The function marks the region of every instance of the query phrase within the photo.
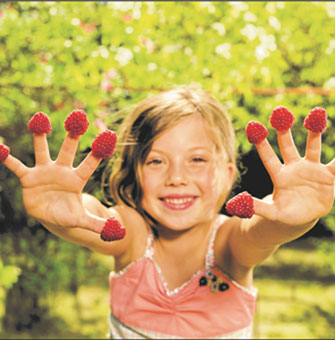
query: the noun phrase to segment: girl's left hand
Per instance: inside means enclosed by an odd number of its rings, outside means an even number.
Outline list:
[[[259,155],[272,180],[274,188],[271,202],[254,198],[254,209],[256,214],[270,220],[285,224],[294,226],[310,224],[329,213],[333,205],[335,189],[335,158],[329,164],[322,164],[320,160],[321,154],[321,133],[308,132],[306,149],[304,158],[300,156],[293,140],[290,129],[282,132],[277,132],[278,143],[283,160],[283,164],[277,156],[266,138],[256,146]]]

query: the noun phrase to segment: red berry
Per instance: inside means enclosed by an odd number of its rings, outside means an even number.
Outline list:
[[[111,157],[114,152],[116,145],[117,140],[117,136],[116,133],[110,130],[106,130],[106,131],[99,133],[95,138],[92,144],[92,152],[95,157],[100,158],[107,158]]]
[[[28,124],[28,128],[32,133],[41,134],[45,133],[48,134],[50,133],[52,129],[49,117],[44,113],[42,112],[36,112],[30,120]]]
[[[73,136],[83,135],[86,131],[89,125],[89,121],[88,121],[86,112],[83,110],[73,110],[70,115],[66,118],[65,123],[64,123],[66,131],[70,132],[70,136],[75,137]]]
[[[286,108],[283,106],[279,106],[275,108],[274,108],[271,115],[270,122],[273,128],[274,128],[278,131],[285,131],[291,128],[295,119],[294,115]]]
[[[10,152],[10,148],[8,146],[1,144],[0,145],[0,162],[1,162],[5,161],[8,156]]]
[[[304,121],[304,127],[309,130],[316,133],[321,133],[325,131],[327,127],[327,115],[326,110],[320,107],[314,107]]]
[[[234,215],[239,217],[242,218],[250,218],[253,216],[254,212],[253,203],[253,199],[251,195],[247,192],[245,191],[237,195],[228,201],[226,205],[226,210],[230,215]]]
[[[103,241],[113,241],[120,240],[124,238],[126,234],[126,230],[116,218],[112,217],[108,218],[101,232],[100,236]]]
[[[268,133],[268,132],[265,126],[260,123],[256,121],[250,121],[247,126],[246,129],[246,133],[248,141],[253,144],[257,144],[264,140],[267,137]]]

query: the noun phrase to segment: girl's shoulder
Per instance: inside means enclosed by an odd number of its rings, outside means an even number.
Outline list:
[[[115,258],[115,262],[116,268],[122,269],[134,261],[138,258],[142,257],[145,251],[146,246],[149,233],[149,227],[144,219],[137,210],[131,207],[124,205],[118,205],[112,207],[108,209],[111,215],[115,216],[126,229],[126,234],[130,241],[129,246],[125,252],[120,256]]]
[[[230,234],[233,229],[238,227],[239,221],[239,219],[225,215],[221,214],[218,217],[218,229],[216,238],[223,239],[227,238]]]
[[[136,227],[137,230],[142,229],[147,229],[147,224],[141,214],[135,209],[124,204],[120,204],[122,205],[117,205],[109,208],[108,210],[112,213],[112,215],[119,219],[120,222],[127,228],[131,228]]]
[[[217,223],[218,223],[217,227],[217,231],[215,236],[214,249],[216,256],[217,257],[222,260],[222,259],[226,257],[229,251],[229,241],[231,233],[234,228],[236,228],[236,220],[233,218],[226,215],[219,215],[218,218]]]
[[[230,217],[222,215],[220,218],[220,225],[215,238],[214,249],[215,263],[222,271],[226,273],[237,282],[242,285],[246,287],[252,287],[252,268],[239,265],[235,259],[231,247],[231,238],[234,231],[241,227],[241,219],[236,217]]]

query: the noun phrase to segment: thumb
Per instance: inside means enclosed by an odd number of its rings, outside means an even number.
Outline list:
[[[77,227],[88,230],[100,234],[103,229],[107,219],[102,218],[95,215],[87,211],[84,214],[80,215],[80,216],[77,223]]]
[[[268,196],[264,199],[259,199],[252,196],[246,191],[244,191],[235,196],[226,203],[226,209],[229,214],[234,215],[241,218],[251,218],[254,214],[259,215],[265,218],[269,219],[273,219],[274,216],[276,216],[276,209],[272,202],[272,196]]]
[[[105,241],[113,241],[120,240],[124,238],[126,234],[126,230],[124,226],[112,215],[108,219],[104,219],[94,215],[87,211],[79,221],[80,225],[78,227],[85,228],[83,229],[89,230],[98,234],[100,234],[101,239]]]
[[[270,220],[274,220],[276,219],[277,211],[276,207],[273,204],[268,198],[264,199],[260,199],[253,197],[253,205],[255,214],[265,218],[266,219]]]

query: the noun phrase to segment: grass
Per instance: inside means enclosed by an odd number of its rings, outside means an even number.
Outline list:
[[[270,258],[261,265],[255,269],[255,278],[254,283],[259,292],[258,305],[255,317],[253,337],[257,339],[335,339],[335,293],[334,288],[335,276],[330,269],[325,268],[323,260],[318,254],[313,239],[306,239],[283,246]],[[76,296],[66,292],[60,292],[48,298],[44,303],[50,307],[50,319],[53,324],[52,333],[46,328],[40,335],[27,333],[11,334],[2,334],[0,329],[0,338],[19,339],[103,339],[107,337],[107,320],[109,308],[108,273],[106,273],[106,280],[98,285],[92,285],[82,286]],[[112,264],[111,259],[100,255],[94,254],[93,256],[111,269]]]
[[[283,246],[271,257],[255,270],[255,278],[254,283],[258,288],[259,292],[258,305],[254,326],[254,338],[259,339],[335,339],[335,312],[334,287],[335,277],[331,270],[326,268],[315,247],[315,241],[307,239]]]

